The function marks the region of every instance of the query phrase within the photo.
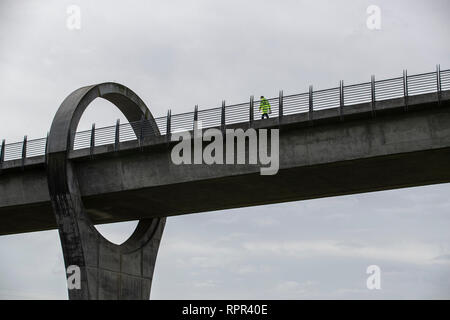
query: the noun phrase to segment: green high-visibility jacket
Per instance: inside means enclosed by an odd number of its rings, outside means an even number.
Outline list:
[[[271,105],[270,104],[266,98],[262,98],[260,102],[259,110],[264,114],[265,114],[269,113],[271,109]]]

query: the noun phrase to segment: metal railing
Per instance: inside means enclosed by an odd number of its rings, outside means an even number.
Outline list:
[[[435,72],[408,75],[406,70],[402,71],[404,76],[376,81],[373,75],[370,82],[348,85],[341,81],[338,87],[315,91],[311,85],[308,92],[284,96],[281,90],[279,96],[267,99],[271,105],[271,118],[332,108],[340,107],[341,114],[343,114],[346,106],[372,102],[374,107],[376,101],[403,97],[406,101],[409,96],[450,90],[450,69],[441,71],[438,64]],[[155,118],[158,129],[161,135],[177,132],[192,130],[195,121],[202,121],[202,128],[215,127],[223,127],[229,124],[247,122],[251,122],[259,118],[260,114],[259,110],[260,100],[255,100],[252,96],[248,102],[227,106],[224,100],[221,107],[200,110],[195,106],[194,112],[190,112],[172,115],[170,109],[167,116]],[[116,125],[96,129],[94,124],[91,130],[76,132],[74,142],[71,148],[75,150],[111,144],[117,149],[120,142],[136,140],[140,140],[156,131],[146,119],[136,122],[120,124],[118,120]],[[2,141],[0,152],[0,165],[5,161],[23,159],[46,154],[47,138],[29,140],[25,136],[23,141],[9,144]]]

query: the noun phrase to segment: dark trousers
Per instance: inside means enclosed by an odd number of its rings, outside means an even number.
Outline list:
[[[268,120],[269,118],[269,114],[267,113],[263,113],[261,119],[267,118]]]

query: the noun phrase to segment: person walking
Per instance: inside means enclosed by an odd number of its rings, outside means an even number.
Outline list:
[[[266,118],[269,119],[269,115],[271,112],[271,106],[268,100],[263,96],[261,96],[260,99],[260,104],[259,109],[262,114],[261,120],[262,119]]]

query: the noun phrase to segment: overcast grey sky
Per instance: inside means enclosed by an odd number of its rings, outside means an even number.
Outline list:
[[[447,0],[425,1],[211,1],[2,1],[0,5],[0,137],[10,142],[20,140],[26,133],[31,139],[46,135],[58,106],[69,93],[82,86],[107,81],[119,82],[133,89],[147,104],[155,116],[165,115],[169,107],[175,113],[190,111],[196,103],[202,108],[219,106],[222,99],[230,103],[244,102],[251,95],[275,96],[281,88],[286,94],[306,91],[311,83],[316,88],[335,87],[342,78],[347,84],[367,81],[373,73],[379,78],[398,76],[406,68],[412,73],[433,71],[438,62],[443,70],[450,68],[450,23],[448,19],[450,4]],[[169,218],[158,256],[151,299],[204,299],[265,298],[269,299],[338,298],[450,298],[450,184],[438,185],[222,211]],[[57,231],[49,231],[0,237],[0,298],[67,298],[62,254]],[[86,130],[94,120],[98,126],[113,124],[118,116],[125,120],[108,102],[94,101],[84,116],[79,128]],[[105,235],[117,242],[125,240],[135,222],[101,227]],[[374,263],[382,269],[382,290],[366,289],[366,267]],[[81,30],[70,30],[66,27],[67,7],[73,4],[81,8]],[[381,30],[369,30],[366,25],[368,6],[373,4],[381,7]]]

